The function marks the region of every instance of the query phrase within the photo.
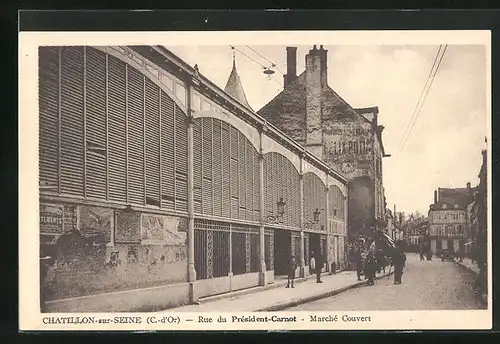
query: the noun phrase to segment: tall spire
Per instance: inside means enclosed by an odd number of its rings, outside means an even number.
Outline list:
[[[236,67],[234,49],[233,52],[233,63],[232,70],[228,79],[224,91],[239,101],[247,107],[251,109],[251,108],[248,102],[239,76]]]

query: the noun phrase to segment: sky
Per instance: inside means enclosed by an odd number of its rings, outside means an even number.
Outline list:
[[[439,187],[465,187],[467,182],[477,186],[478,175],[482,160],[480,151],[486,147],[485,139],[488,135],[486,47],[481,45],[448,45],[443,59],[427,97],[404,148],[400,150],[400,144],[429,74],[439,47],[438,45],[370,45],[366,46],[346,45],[324,45],[328,52],[328,83],[338,94],[354,108],[379,106],[379,124],[384,125],[383,142],[386,153],[392,155],[383,161],[383,178],[388,207],[407,213],[418,211],[426,215],[433,200],[433,191]],[[283,73],[286,73],[286,46],[252,46],[236,45],[235,57],[237,69],[249,103],[256,112],[283,89]],[[191,65],[197,64],[200,72],[223,89],[232,68],[233,52],[229,46],[165,46]],[[297,46],[297,75],[304,70],[305,56],[313,46]],[[276,64],[275,73],[270,79],[263,72],[263,68]]]

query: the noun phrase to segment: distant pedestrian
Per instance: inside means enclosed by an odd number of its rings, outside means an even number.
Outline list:
[[[375,257],[377,264],[377,271],[380,275],[381,272],[385,273],[385,268],[387,264],[387,260],[382,250],[377,250]]]
[[[364,272],[367,277],[368,281],[367,285],[374,285],[374,280],[377,267],[376,265],[377,263],[374,254],[370,251],[367,256],[366,259],[364,266],[365,266]]]
[[[421,249],[420,254],[420,261],[424,261],[424,253]]]
[[[354,257],[355,265],[357,273],[357,277],[358,281],[362,281],[361,277],[363,270],[363,263],[361,253],[359,249],[356,249],[354,252]]]
[[[309,262],[309,266],[310,274],[315,274],[316,264],[315,256],[315,252],[313,250],[311,253],[311,257]]]
[[[323,258],[320,251],[317,251],[314,255],[313,257],[315,261],[315,268],[314,270],[316,274],[317,279],[317,283],[323,283],[323,281],[321,281],[321,273],[323,265],[324,265]]]
[[[292,256],[289,263],[288,279],[287,283],[286,288],[290,288],[288,287],[294,288],[294,284],[295,274],[297,266],[296,262],[295,257]]]
[[[403,269],[405,265],[406,260],[406,256],[403,252],[399,252],[395,255],[394,260],[394,284],[401,284],[402,282]]]

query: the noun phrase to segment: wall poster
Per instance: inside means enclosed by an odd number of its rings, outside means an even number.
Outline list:
[[[45,234],[62,234],[63,232],[64,205],[54,204],[40,203],[40,233]]]

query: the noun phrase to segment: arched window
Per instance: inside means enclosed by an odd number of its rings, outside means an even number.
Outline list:
[[[253,221],[258,221],[260,206],[260,191],[259,156],[257,151],[251,143],[239,130],[227,123],[211,117],[195,118],[193,131],[194,132],[194,210],[198,213],[208,215]]]
[[[187,117],[168,94],[139,70],[119,59],[100,50],[90,47],[75,46],[71,47],[40,47],[39,52],[40,182],[51,186],[52,191],[60,189],[62,194],[151,206],[187,211]]]
[[[275,152],[271,152],[264,155],[264,179],[265,201],[265,212],[264,217],[267,223],[283,223],[284,225],[299,228],[300,226],[300,186],[299,173],[290,161],[283,155]],[[278,203],[281,199],[285,204],[284,213],[282,218],[279,217],[278,210]]]

